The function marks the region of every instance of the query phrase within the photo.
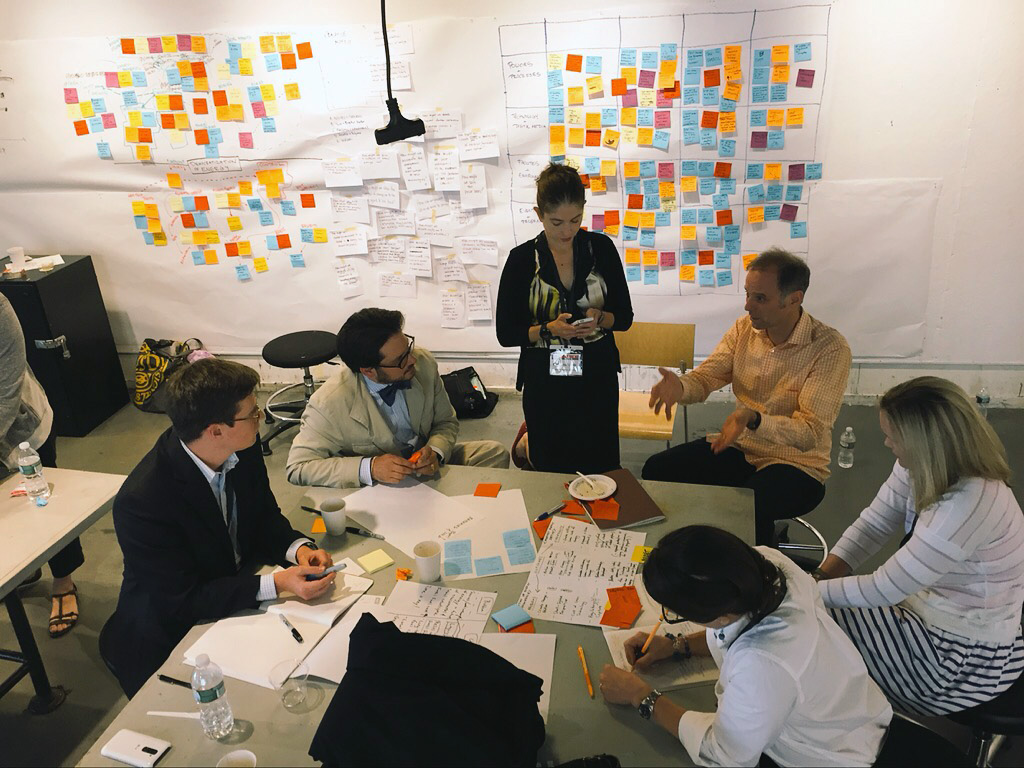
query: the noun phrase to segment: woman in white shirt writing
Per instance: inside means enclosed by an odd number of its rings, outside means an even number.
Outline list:
[[[897,707],[918,715],[944,715],[984,703],[1008,688],[1024,671],[1024,640],[1021,633],[1021,609],[1024,598],[1024,516],[1007,483],[1011,474],[1002,443],[960,387],[938,377],[920,377],[893,387],[881,398],[879,418],[886,444],[898,459],[888,479],[871,503],[843,535],[817,573],[825,605],[861,651],[873,677]],[[903,537],[900,549],[879,568],[866,576],[849,574],[896,535]]]
[[[652,598],[663,605],[663,620],[671,624],[687,620],[703,625],[707,630],[674,638],[656,635],[644,656],[637,653],[647,638],[640,632],[626,642],[626,657],[641,672],[667,657],[711,656],[720,669],[717,712],[686,711],[653,688],[638,675],[606,664],[599,683],[606,702],[630,705],[680,739],[695,764],[753,766],[765,755],[779,765],[872,765],[877,755],[893,712],[878,686],[872,681],[856,648],[828,615],[813,580],[780,552],[764,547],[750,547],[734,535],[711,526],[690,526],[667,534],[651,552],[643,570],[644,585]]]

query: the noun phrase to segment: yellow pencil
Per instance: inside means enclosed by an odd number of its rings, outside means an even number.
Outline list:
[[[662,622],[660,618],[652,630],[636,658],[638,659],[644,655],[645,655],[652,641],[659,629]]]
[[[590,697],[594,699],[594,692],[583,650],[581,645],[578,645],[578,653],[582,666],[586,684]]]

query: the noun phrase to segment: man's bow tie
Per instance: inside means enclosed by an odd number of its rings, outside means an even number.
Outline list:
[[[411,382],[407,380],[403,380],[394,382],[379,390],[378,394],[387,406],[393,406],[398,389],[399,390],[405,390],[411,388]]]

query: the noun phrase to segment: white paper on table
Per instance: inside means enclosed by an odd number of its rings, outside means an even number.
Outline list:
[[[476,570],[477,559],[500,557],[503,571],[484,575],[502,575],[506,573],[529,572],[536,557],[536,552],[529,515],[520,489],[499,491],[498,497],[483,497],[471,495],[451,497],[473,511],[477,518],[471,525],[467,526],[456,536],[442,543],[442,576],[445,581],[482,577]],[[520,531],[519,536],[528,542],[527,562],[512,564],[503,534]],[[460,570],[453,561],[446,559],[452,545],[464,545],[469,539],[471,570],[465,572]]]
[[[380,297],[405,298],[415,298],[417,294],[416,276],[397,272],[378,273],[378,293]]]
[[[407,190],[413,191],[429,189],[431,185],[427,165],[422,150],[416,149],[411,152],[400,154],[398,160],[401,170],[401,175]]]
[[[429,240],[413,237],[407,240],[406,265],[409,273],[416,276],[430,278],[434,275]]]
[[[646,532],[619,530],[601,531],[588,523],[555,516],[547,530],[533,567],[518,601],[519,605],[533,618],[598,627],[608,601],[607,588],[633,585],[640,564],[631,560],[635,547],[644,545]]]
[[[461,261],[467,264],[484,264],[497,267],[498,257],[497,240],[493,238],[473,237],[457,237],[455,241],[455,250]]]
[[[298,617],[289,620],[305,641],[299,644],[277,614],[260,612],[253,615],[232,616],[215,622],[184,654],[184,663],[194,666],[197,656],[205,654],[222,668],[223,675],[269,688],[275,687],[270,678],[270,673],[280,663],[294,661],[293,670],[328,632],[328,625]]]
[[[379,149],[372,151],[360,153],[360,168],[363,179],[399,178],[400,174],[397,153]]]
[[[457,535],[476,518],[471,510],[455,500],[414,479],[407,479],[396,485],[379,484],[365,487],[345,497],[347,515],[359,525],[383,536],[388,543],[413,558],[413,546],[423,541],[443,541]]]
[[[398,182],[382,181],[366,185],[367,199],[370,205],[396,210],[400,208],[400,192]]]
[[[478,643],[505,659],[518,668],[536,676],[543,681],[542,694],[538,703],[538,708],[545,723],[547,723],[552,685],[554,656],[557,635],[549,634],[505,633],[486,633],[479,638]]]
[[[420,113],[420,117],[424,122],[427,132],[426,137],[430,139],[453,138],[462,132],[462,112],[457,110],[448,110],[438,108],[431,112]]]
[[[416,227],[413,212],[404,210],[378,210],[376,214],[377,229],[380,235],[416,235]]]
[[[365,229],[358,227],[333,227],[328,229],[328,235],[332,244],[333,256],[364,255],[368,254],[367,235]]]
[[[489,321],[493,319],[493,314],[491,302],[490,284],[486,282],[470,282],[467,286],[467,316],[469,321]]]
[[[467,323],[466,296],[463,288],[445,290],[440,293],[440,298],[442,322],[442,328],[465,328]]]
[[[321,640],[305,659],[310,675],[339,684],[347,669],[347,664],[350,635],[352,630],[363,614],[371,608],[382,604],[385,597],[376,595],[365,595],[360,597],[343,617]]]
[[[64,260],[59,253],[54,255],[37,257],[33,258],[29,257],[24,257],[23,270],[33,270],[53,267],[65,264]],[[5,271],[11,271],[11,263],[7,264]]]
[[[363,180],[359,170],[358,161],[352,158],[341,158],[336,160],[326,161],[322,163],[325,179],[325,187],[350,187],[363,185]]]
[[[459,154],[457,146],[445,145],[435,147],[432,153],[432,163],[434,182],[434,189],[438,191],[445,191],[456,192],[460,191]]]
[[[460,161],[465,161],[498,157],[500,153],[497,135],[497,131],[493,129],[462,132],[458,137],[458,142]]]
[[[419,236],[428,239],[431,244],[441,247],[452,247],[454,242],[451,230],[451,220],[446,214],[443,218],[420,219],[417,224],[417,231]]]
[[[301,618],[319,623],[329,627],[365,593],[373,585],[373,580],[341,571],[336,573],[335,583],[329,592],[313,601],[307,602],[295,596],[262,602],[259,609],[272,613],[281,613],[292,619]]]
[[[460,205],[463,210],[487,209],[487,191],[485,167],[480,163],[466,163],[461,166],[459,187],[460,195]]]
[[[383,607],[373,609],[372,613],[382,621],[393,621],[402,631],[462,638],[476,643],[483,633],[498,593],[415,583],[411,581],[398,581]]]
[[[355,297],[363,294],[361,279],[355,265],[346,263],[335,264],[335,268],[337,283],[341,294],[345,297]]]
[[[647,671],[637,672],[648,684],[659,690],[664,691],[713,682],[719,678],[719,670],[713,659],[709,657],[693,657],[687,660],[666,659],[658,662]],[[613,665],[630,672],[631,668],[626,658],[624,645],[627,640],[638,632],[647,637],[656,624],[638,625],[633,628],[627,629],[604,629],[604,635],[610,651]],[[687,635],[700,631],[701,627],[691,622],[684,622],[676,625],[661,624],[657,634],[665,637],[670,630],[673,634],[681,633]]]
[[[333,220],[337,222],[370,224],[369,209],[367,199],[364,195],[344,195],[334,194],[331,199],[332,213]]]
[[[438,274],[438,279],[443,282],[468,282],[468,276],[464,265],[454,253],[440,256],[437,260]]]
[[[367,240],[368,248],[368,253],[372,262],[377,263],[405,265],[406,258],[407,241],[405,237],[395,236],[386,236]]]

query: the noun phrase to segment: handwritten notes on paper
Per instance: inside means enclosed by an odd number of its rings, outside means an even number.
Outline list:
[[[491,611],[495,603],[497,593],[422,584],[407,581],[397,583],[384,605],[370,610],[380,621],[393,621],[401,631],[461,638],[476,642],[483,633]]]

